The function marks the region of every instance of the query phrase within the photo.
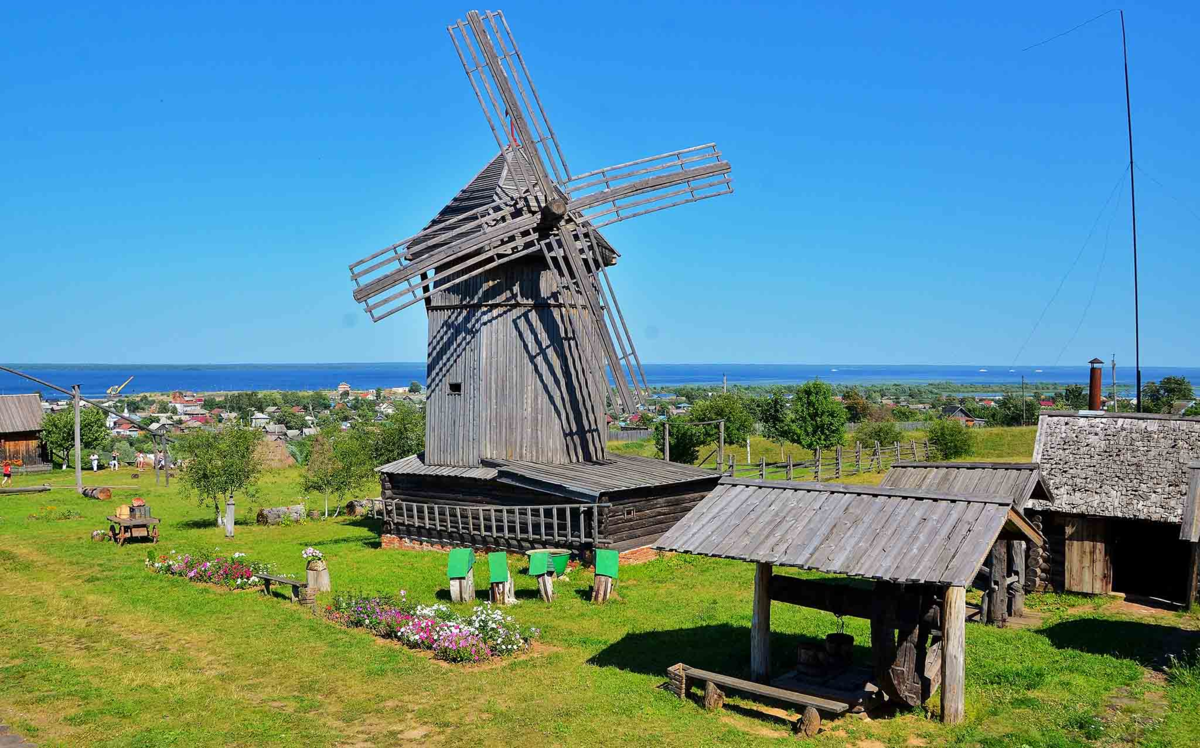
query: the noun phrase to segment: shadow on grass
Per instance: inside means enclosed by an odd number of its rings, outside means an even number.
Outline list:
[[[1109,655],[1120,658],[1133,660],[1144,666],[1162,666],[1166,664],[1168,655],[1180,655],[1200,646],[1200,631],[1191,631],[1149,622],[1095,618],[1076,618],[1053,624],[1036,632],[1047,638],[1058,649],[1072,649],[1093,654]]]
[[[681,662],[693,667],[741,678],[750,678],[750,627],[725,624],[714,624],[689,628],[631,633],[605,648],[588,660],[588,664],[600,667],[612,667],[632,672],[665,677],[667,668]],[[795,667],[797,647],[802,643],[816,643],[823,641],[813,637],[772,632],[770,639],[772,675],[781,674]],[[870,646],[855,644],[854,659],[858,664],[871,662]]]

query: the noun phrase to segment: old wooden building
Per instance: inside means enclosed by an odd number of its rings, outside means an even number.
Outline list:
[[[41,439],[43,413],[40,397],[36,394],[25,394],[21,395],[0,395],[0,461],[7,460],[27,467],[38,468],[48,464],[47,454]]]
[[[1025,509],[1041,525],[1047,537],[1049,576],[1045,585],[1056,590],[1098,594],[1121,592],[1185,603],[1195,595],[1197,531],[1184,522],[1195,515],[1197,486],[1196,465],[1200,460],[1200,419],[1161,415],[1087,411],[1043,413],[1039,419],[1034,458],[1054,496],[1053,502],[1034,497]]]
[[[915,708],[941,686],[942,720],[957,723],[963,715],[965,592],[997,542],[1013,541],[1041,545],[1043,538],[1016,507],[1012,494],[800,482],[748,480],[727,477],[694,509],[655,544],[661,550],[748,561],[755,564],[750,671],[751,681],[772,686],[763,690],[750,682],[697,670],[706,663],[681,663],[682,678],[698,677],[753,694],[805,704],[834,714],[853,710],[871,699],[882,698]],[[856,669],[851,661],[828,662],[816,673],[810,665],[782,672],[771,667],[782,659],[770,654],[771,602],[800,605],[870,620],[872,661],[868,668]],[[781,567],[817,571],[854,579],[810,579],[782,573]]]

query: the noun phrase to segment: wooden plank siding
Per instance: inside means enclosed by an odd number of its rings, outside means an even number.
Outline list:
[[[19,461],[25,466],[39,466],[44,464],[48,461],[44,447],[40,440],[40,432],[25,432],[21,433],[10,433],[0,434],[0,461],[5,460],[14,462]]]
[[[1112,560],[1109,547],[1108,524],[1105,519],[1066,515],[1063,519],[1065,544],[1065,591],[1092,594],[1109,594],[1112,590]]]
[[[437,281],[440,290],[431,297],[428,312],[429,335],[426,457],[431,465],[478,466],[481,459],[520,460],[549,464],[601,461],[606,457],[607,424],[603,413],[607,391],[588,351],[596,325],[587,312],[561,303],[553,273],[541,258],[514,262],[454,284],[454,277]]]

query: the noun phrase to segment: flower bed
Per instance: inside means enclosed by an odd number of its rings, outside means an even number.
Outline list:
[[[527,649],[540,632],[535,628],[522,628],[508,615],[488,604],[476,607],[469,616],[460,615],[443,604],[418,605],[409,600],[402,590],[398,599],[391,596],[338,595],[325,610],[326,617],[342,626],[364,628],[382,637],[396,640],[410,648],[431,651],[436,658],[457,663],[475,663],[498,657],[511,656]]]
[[[234,553],[231,557],[215,556],[201,552],[181,554],[173,550],[166,554],[156,554],[152,551],[147,553],[146,567],[155,573],[183,577],[194,582],[212,584],[233,589],[246,589],[262,585],[258,575],[272,571],[269,564],[247,560],[245,553]]]

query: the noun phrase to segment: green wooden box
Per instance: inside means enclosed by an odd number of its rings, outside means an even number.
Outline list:
[[[540,576],[548,573],[552,567],[549,561],[549,552],[538,552],[529,555],[529,570],[528,572],[530,576]]]
[[[608,549],[598,549],[595,553],[596,557],[595,566],[595,574],[599,576],[603,576],[611,578],[615,580],[618,576],[619,554],[617,551]]]
[[[503,583],[508,581],[509,575],[507,554],[501,551],[499,552],[493,552],[488,554],[488,563],[489,567],[490,583]]]
[[[448,577],[451,579],[465,578],[474,565],[475,559],[475,555],[472,549],[462,548],[455,548],[450,551],[448,563]]]

